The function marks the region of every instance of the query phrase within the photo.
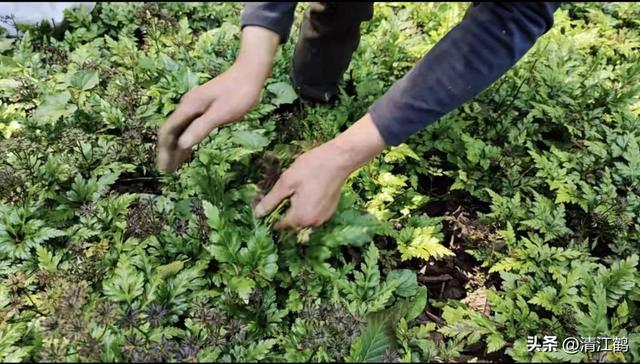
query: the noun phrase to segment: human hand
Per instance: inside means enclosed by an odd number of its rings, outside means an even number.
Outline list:
[[[274,209],[286,198],[290,198],[291,206],[282,219],[273,228],[280,229],[319,226],[330,218],[334,213],[339,202],[341,187],[348,176],[359,167],[369,161],[383,150],[386,146],[382,138],[369,115],[367,114],[346,131],[334,139],[311,150],[299,156],[289,168],[284,172],[268,194],[255,206],[254,213],[259,217],[264,216]]]
[[[221,75],[194,89],[185,94],[176,109],[169,117],[159,130],[158,139],[159,152],[158,157],[159,166],[163,170],[173,171],[189,157],[192,146],[201,142],[215,128],[242,118],[255,104],[258,100],[262,85],[249,77],[240,67],[234,65]]]
[[[191,147],[201,142],[215,128],[240,119],[258,102],[261,90],[270,72],[274,54],[278,44],[279,39],[277,34],[265,28],[255,27],[246,27],[243,31],[240,54],[235,63],[226,71],[217,77],[200,86],[193,89],[184,95],[176,109],[162,126],[158,134],[158,164],[161,171],[173,171],[190,156]]]

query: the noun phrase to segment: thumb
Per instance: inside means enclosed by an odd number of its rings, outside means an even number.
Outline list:
[[[257,217],[263,217],[274,209],[285,199],[292,195],[294,191],[293,188],[287,186],[283,181],[282,176],[281,176],[272,189],[254,208],[254,212]]]

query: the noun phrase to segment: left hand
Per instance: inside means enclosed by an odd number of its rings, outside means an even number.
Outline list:
[[[330,218],[336,210],[339,200],[342,185],[348,176],[359,167],[370,160],[383,150],[386,145],[377,130],[368,114],[338,137],[307,152],[298,157],[290,167],[283,173],[270,192],[255,206],[254,211],[258,217],[262,217],[274,209],[285,199],[290,197],[291,206],[281,221],[273,227],[277,229],[319,226]]]

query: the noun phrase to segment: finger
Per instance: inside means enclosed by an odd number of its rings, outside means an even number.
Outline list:
[[[158,167],[161,171],[166,172],[170,172],[176,170],[178,166],[184,162],[189,159],[192,153],[192,149],[183,150],[178,148],[172,149],[167,148],[163,148],[158,150]]]
[[[274,230],[282,230],[293,229],[293,230],[297,229],[297,227],[292,216],[293,216],[293,208],[289,208],[284,217],[273,226]]]
[[[301,228],[309,226],[310,221],[304,217],[304,204],[300,200],[301,194],[295,193],[290,199],[290,208],[286,212],[283,218],[274,225],[274,229],[279,230],[285,230],[285,229],[297,231]]]
[[[258,203],[254,209],[254,213],[255,213],[257,217],[262,217],[269,213],[279,205],[281,201],[288,197],[292,195],[294,191],[285,181],[282,176],[281,176],[268,194]]]
[[[179,149],[175,149],[172,153],[169,161],[163,166],[165,171],[175,171],[178,167],[180,165],[186,161],[189,160],[192,154],[192,149],[183,150]]]
[[[180,136],[177,143],[179,148],[187,149],[203,141],[208,135],[214,129],[229,121],[233,116],[229,114],[227,107],[214,102],[207,110],[204,114],[195,119]]]
[[[183,130],[187,128],[190,122],[202,113],[197,109],[184,104],[180,104],[177,109],[173,112],[159,130],[158,135],[158,165],[161,170],[166,171],[172,171],[185,159],[185,155],[190,153],[185,151],[177,152],[178,147],[177,142],[179,136]]]
[[[159,145],[158,150],[158,154],[157,161],[159,170],[164,172],[167,171],[172,171],[172,160],[171,155],[167,148],[161,147]]]
[[[187,151],[178,149],[164,146],[163,147],[159,146],[158,149],[158,166],[161,171],[172,171],[176,169],[179,164],[184,159],[184,155],[189,152]]]
[[[184,104],[180,104],[177,109],[173,112],[159,130],[158,141],[159,148],[167,148],[174,149],[177,145],[177,139],[193,120],[203,114],[197,109]]]
[[[303,206],[298,198],[300,196],[295,194],[291,198],[291,206],[285,214],[283,218],[274,225],[274,229],[279,230],[292,230],[296,231],[302,228],[317,226],[316,219],[312,218],[312,212],[308,211],[304,211],[299,208]]]

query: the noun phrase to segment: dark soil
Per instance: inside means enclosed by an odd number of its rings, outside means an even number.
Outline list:
[[[144,194],[161,195],[161,185],[159,176],[144,176],[137,172],[131,173],[123,173],[113,185],[112,190],[118,193],[124,194],[125,193],[135,193]]]

